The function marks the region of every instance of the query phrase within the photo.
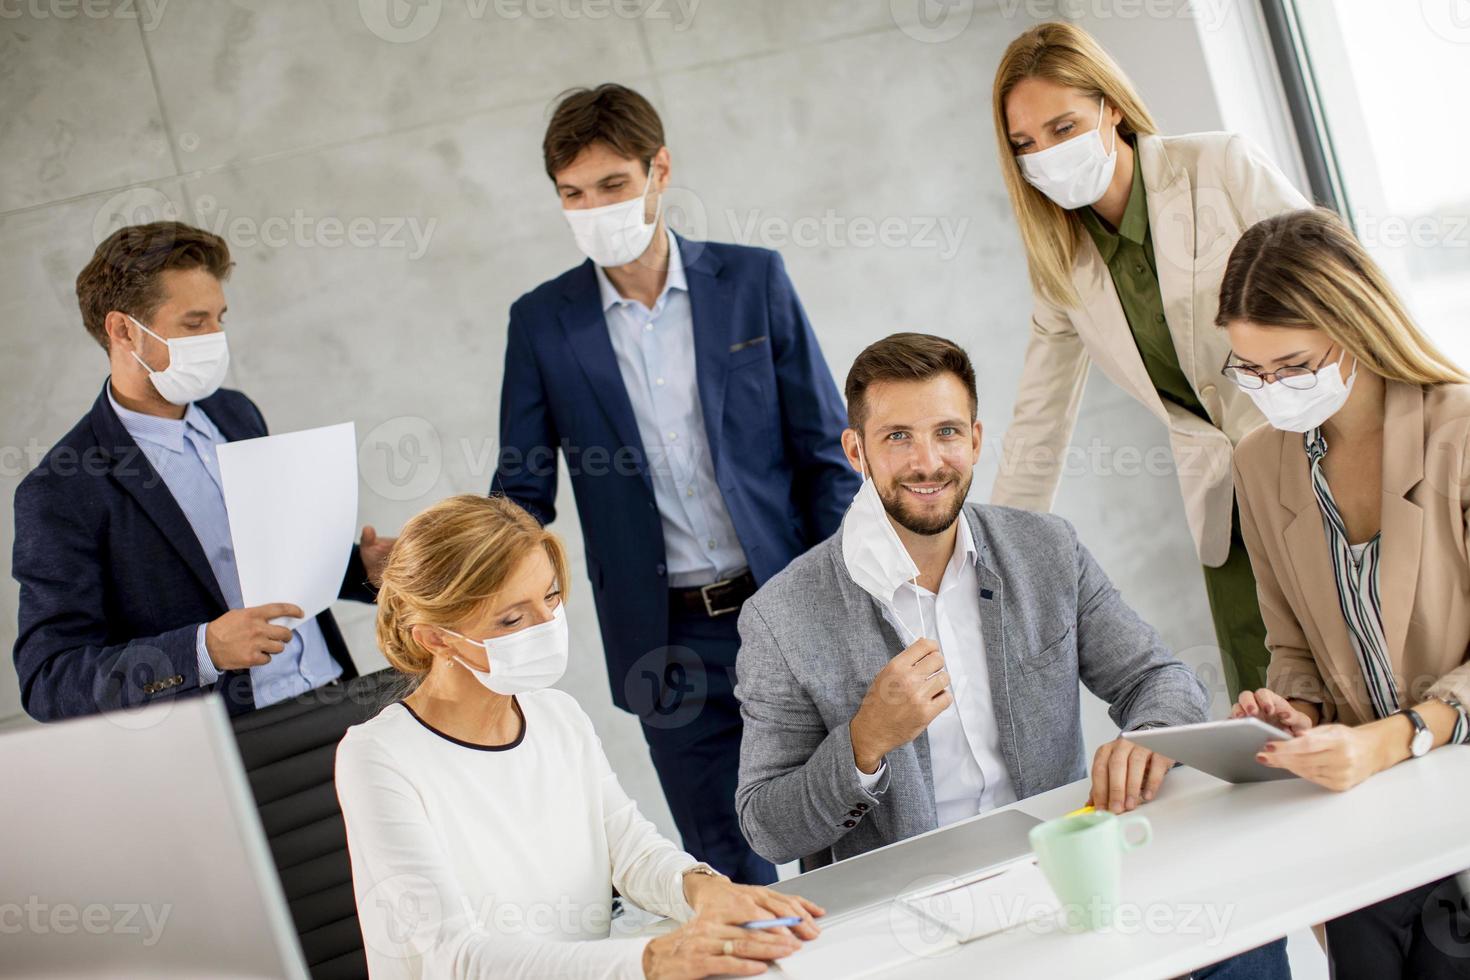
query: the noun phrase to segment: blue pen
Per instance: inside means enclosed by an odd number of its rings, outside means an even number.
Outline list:
[[[803,920],[799,917],[784,917],[766,920],[760,920],[743,923],[741,928],[752,929],[765,929],[794,926]]]

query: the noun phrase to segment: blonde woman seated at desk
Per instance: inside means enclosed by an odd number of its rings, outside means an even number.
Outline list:
[[[754,975],[819,933],[811,918],[823,911],[809,902],[763,888],[734,884],[659,835],[621,788],[588,717],[569,695],[550,688],[567,665],[568,632],[562,598],[567,566],[560,541],[518,506],[502,498],[463,495],[440,502],[408,522],[390,554],[379,595],[378,641],[387,659],[413,683],[412,693],[346,733],[338,749],[335,780],[346,823],[358,910],[373,978],[700,978],[714,974]],[[663,937],[610,938],[613,887],[630,902],[685,923]],[[743,922],[798,917],[792,928],[746,929]]]

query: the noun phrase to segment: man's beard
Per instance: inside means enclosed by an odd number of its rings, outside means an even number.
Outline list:
[[[966,500],[973,478],[973,470],[961,484],[959,474],[953,469],[946,468],[931,476],[893,481],[888,492],[880,491],[879,495],[887,514],[896,522],[911,533],[927,536],[936,535],[948,529],[955,521]],[[933,516],[927,516],[912,512],[908,509],[905,489],[900,485],[905,482],[914,483],[954,483],[956,492],[954,502],[947,512]]]

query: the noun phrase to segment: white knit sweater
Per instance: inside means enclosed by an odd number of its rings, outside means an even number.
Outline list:
[[[348,730],[336,753],[336,786],[346,822],[355,896],[373,978],[642,978],[641,957],[648,938],[609,938],[612,889],[649,911],[686,920],[693,913],[684,898],[682,874],[697,862],[658,833],[621,788],[588,717],[568,694],[551,689],[516,696],[523,720],[522,736],[508,747],[487,748],[457,741],[425,725],[403,702],[390,705],[372,719]]]

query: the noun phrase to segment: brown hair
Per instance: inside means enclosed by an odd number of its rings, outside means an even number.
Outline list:
[[[868,346],[859,354],[849,371],[845,385],[849,427],[861,434],[866,414],[865,393],[871,383],[887,381],[924,381],[946,372],[956,375],[969,393],[972,422],[976,417],[978,401],[974,368],[965,350],[948,339],[926,334],[906,332],[893,334]]]
[[[162,302],[161,273],[166,270],[203,268],[220,281],[227,279],[233,265],[227,243],[216,234],[178,222],[163,221],[120,228],[105,239],[76,279],[75,288],[85,329],[105,350],[110,349],[104,322],[108,313],[118,310],[148,322]]]
[[[1121,112],[1117,134],[1136,147],[1136,136],[1156,134],[1158,128],[1126,74],[1087,31],[1069,22],[1045,22],[1029,29],[1011,42],[998,65],[993,86],[992,111],[1001,169],[1026,252],[1033,290],[1049,302],[1065,307],[1074,305],[1079,299],[1071,278],[1075,257],[1086,232],[1077,213],[1062,208],[1024,179],[1010,141],[1005,102],[1014,87],[1027,78],[1042,78],[1083,92],[1095,100],[1101,97]]]
[[[1252,225],[1235,244],[1222,279],[1216,325],[1222,327],[1241,320],[1268,327],[1319,328],[1370,370],[1386,379],[1417,385],[1470,382],[1470,378],[1416,326],[1389,281],[1340,217],[1325,208],[1310,208],[1276,215]]]
[[[567,561],[561,541],[518,505],[503,496],[461,494],[438,502],[409,520],[403,527],[386,562],[379,591],[376,633],[379,647],[391,665],[416,683],[429,672],[433,656],[414,639],[411,631],[416,624],[453,628],[477,615],[498,592],[521,561],[536,548],[545,548],[563,592],[568,588]]]
[[[543,142],[543,153],[546,172],[554,182],[557,173],[569,165],[588,146],[599,142],[607,145],[623,157],[638,160],[647,171],[653,158],[665,144],[663,127],[659,115],[647,99],[634,90],[615,83],[605,83],[592,89],[584,88],[572,89],[562,94],[550,120]]]

